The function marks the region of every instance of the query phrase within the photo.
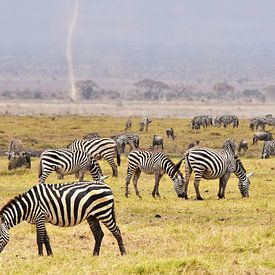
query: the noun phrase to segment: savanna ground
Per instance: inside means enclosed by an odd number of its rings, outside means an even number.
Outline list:
[[[219,148],[227,137],[234,137],[238,142],[243,138],[249,140],[249,151],[241,157],[247,171],[255,173],[251,179],[250,198],[242,199],[238,189],[236,176],[232,175],[227,185],[226,200],[217,200],[218,182],[202,180],[200,188],[204,201],[196,201],[192,178],[189,187],[190,200],[184,200],[177,198],[170,179],[165,175],[161,181],[160,186],[161,198],[154,199],[151,194],[155,177],[142,174],[138,184],[142,198],[137,198],[134,193],[132,183],[130,187],[131,195],[126,200],[124,193],[127,164],[127,157],[123,156],[118,178],[109,177],[106,181],[112,188],[115,196],[117,222],[121,229],[128,255],[124,257],[120,256],[116,241],[107,230],[103,227],[105,233],[99,258],[91,256],[94,241],[87,222],[72,228],[61,228],[47,225],[49,235],[54,253],[53,257],[37,257],[36,227],[24,222],[10,230],[11,239],[5,250],[0,256],[0,274],[150,274],[173,274],[177,273],[192,274],[275,274],[275,183],[274,179],[275,167],[275,157],[265,160],[260,159],[262,144],[251,146],[253,133],[248,128],[248,120],[242,120],[239,129],[210,128],[206,130],[192,131],[188,119],[154,119],[147,133],[140,133],[138,129],[139,118],[134,117],[132,131],[140,135],[141,147],[149,147],[153,134],[163,135],[164,139],[164,151],[177,162],[185,151],[189,143],[199,139],[201,146]],[[58,116],[53,120],[47,116],[34,117],[26,116],[2,116],[0,122],[0,149],[6,150],[12,137],[17,136],[22,138],[27,149],[40,150],[52,147],[64,147],[75,138],[80,138],[89,132],[97,132],[102,136],[107,137],[116,134],[123,133],[125,118],[103,117]],[[4,205],[12,197],[27,190],[37,182],[38,159],[33,158],[31,170],[19,169],[15,171],[7,171],[7,157],[0,157],[0,206]],[[177,136],[175,141],[168,141],[164,130],[169,127],[173,127]],[[100,161],[104,174],[111,175],[111,169],[105,161]],[[51,174],[47,180],[48,184],[58,182],[55,174]],[[74,176],[66,176],[64,182],[74,181]]]

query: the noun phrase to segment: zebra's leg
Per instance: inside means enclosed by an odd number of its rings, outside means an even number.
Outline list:
[[[226,173],[226,174],[222,176],[219,180],[219,191],[218,195],[219,199],[224,199],[225,197],[225,189],[230,176],[230,173]]]
[[[41,218],[36,222],[37,238],[38,252],[39,256],[43,256],[43,244],[45,244],[47,250],[47,254],[50,255],[52,254],[52,251],[50,245],[49,239],[46,231],[45,222],[45,218]]]
[[[187,199],[188,199],[188,186],[190,179],[190,177],[192,173],[192,168],[187,164],[189,163],[186,163],[185,168],[185,174],[184,189],[184,198]]]
[[[141,198],[140,193],[139,193],[137,185],[139,177],[140,177],[141,171],[140,169],[137,169],[134,175],[133,180],[134,187],[136,195],[140,198]]]
[[[194,187],[196,192],[196,196],[197,200],[203,200],[203,199],[200,194],[199,187],[200,181],[202,176],[202,172],[195,172],[195,174]]]
[[[113,206],[112,211],[108,217],[102,219],[101,217],[100,220],[100,221],[109,229],[112,234],[116,239],[120,250],[121,256],[126,255],[126,251],[124,245],[121,233],[119,228],[116,224],[115,217],[115,213],[114,208]]]
[[[94,256],[98,256],[100,251],[101,243],[104,236],[104,234],[102,230],[98,220],[93,216],[91,216],[87,218],[88,223],[92,232],[94,236],[95,242],[93,253]]]
[[[41,175],[39,179],[39,184],[44,184],[46,179],[53,170],[47,170],[45,168]]]
[[[81,170],[76,173],[77,174],[78,174],[79,181],[82,182],[84,180],[85,170]]]
[[[45,227],[44,242],[46,249],[48,257],[49,256],[51,256],[53,254],[52,251],[50,244],[50,240],[47,233],[46,229]]]
[[[155,173],[155,183],[154,188],[152,192],[152,195],[155,199],[155,195],[156,196],[160,197],[159,188],[159,183],[163,175],[159,174],[160,173]]]
[[[109,164],[110,165],[112,169],[112,174],[113,172],[112,176],[115,177],[119,176],[118,175],[118,170],[117,166],[114,161],[114,159],[109,160],[108,158],[108,160],[106,159]]]
[[[125,196],[128,197],[129,193],[129,186],[131,179],[133,175],[133,172],[129,170],[129,169],[128,167],[126,179],[125,190]]]

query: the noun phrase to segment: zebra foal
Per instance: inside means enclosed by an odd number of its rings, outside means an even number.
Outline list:
[[[249,191],[250,181],[249,177],[254,173],[246,174],[246,171],[240,159],[234,154],[235,146],[230,142],[224,145],[224,149],[218,149],[202,148],[196,147],[192,148],[188,151],[180,162],[176,165],[175,169],[178,169],[180,166],[182,161],[185,159],[185,173],[184,192],[184,196],[187,200],[188,198],[187,190],[191,174],[194,170],[195,175],[194,186],[196,192],[196,196],[197,200],[203,200],[200,194],[199,187],[200,182],[202,177],[210,180],[219,179],[219,189],[218,196],[220,199],[225,198],[225,189],[231,173],[235,173],[239,180],[238,186],[241,193],[242,197],[249,197]]]
[[[102,222],[109,230],[116,239],[120,250],[121,255],[126,254],[121,234],[119,228],[116,224],[114,208],[114,200],[111,188],[106,184],[94,182],[77,182],[65,184],[44,184],[36,185],[27,192],[17,196],[5,205],[0,211],[0,252],[2,252],[9,240],[9,229],[24,221],[36,225],[37,237],[38,254],[43,257],[43,246],[44,244],[48,255],[53,255],[49,238],[46,229],[45,223],[49,223],[61,227],[70,227],[81,223],[87,220],[95,240],[93,255],[99,255],[102,240],[104,235],[99,222]]]
[[[184,180],[182,175],[179,169],[174,169],[175,165],[169,158],[162,153],[157,151],[149,150],[142,150],[138,149],[130,152],[128,156],[128,165],[126,181],[126,187],[125,196],[128,197],[129,191],[129,186],[132,176],[136,195],[139,197],[141,197],[137,187],[137,183],[140,176],[141,172],[148,174],[155,174],[155,183],[154,188],[152,192],[152,197],[160,196],[159,189],[159,184],[160,180],[165,173],[171,178],[174,184],[174,188],[178,196],[179,197],[183,197],[183,184]]]
[[[50,149],[45,151],[41,154],[39,166],[39,171],[38,175],[39,179],[39,183],[45,183],[46,178],[48,177],[51,172],[56,171],[60,179],[62,179],[64,175],[75,174],[78,179],[83,182],[84,175],[86,171],[90,171],[92,178],[97,181],[101,181],[107,177],[103,177],[101,169],[97,161],[89,156],[85,152],[81,151],[74,151],[67,149]]]

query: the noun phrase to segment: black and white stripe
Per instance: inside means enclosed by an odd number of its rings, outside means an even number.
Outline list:
[[[118,146],[121,153],[125,153],[125,152],[126,145],[129,145],[131,150],[139,148],[139,136],[136,134],[123,134],[121,135],[111,136],[112,139],[114,139]]]
[[[96,139],[82,140],[75,140],[68,146],[72,150],[78,150],[86,152],[89,156],[91,156],[97,160],[102,159],[106,160],[109,164],[111,167],[113,172],[113,176],[117,177],[118,175],[117,166],[114,161],[115,155],[117,158],[117,163],[119,167],[120,165],[120,153],[118,147],[116,143],[113,139],[109,138],[94,138]]]
[[[95,243],[93,255],[99,255],[101,243],[104,235],[99,222],[102,222],[110,231],[116,239],[118,243],[120,251],[122,255],[126,253],[120,231],[116,223],[114,209],[114,200],[111,188],[106,184],[94,182],[78,182],[66,184],[42,184],[34,186],[28,191],[14,198],[0,210],[0,253],[9,242],[9,229],[23,221],[36,225],[37,231],[37,242],[39,255],[43,256],[43,243],[46,247],[47,255],[51,255],[52,251],[46,229],[45,223],[49,223],[61,227],[68,227],[77,225],[87,220],[95,239]]]
[[[50,149],[45,151],[41,154],[39,168],[39,183],[45,183],[46,178],[48,177],[51,172],[55,171],[59,174],[59,178],[63,178],[64,175],[75,174],[78,179],[83,182],[84,175],[86,171],[90,171],[92,178],[97,181],[104,179],[101,169],[97,161],[93,158],[88,156],[85,152],[81,151],[75,151],[68,149]]]
[[[239,120],[237,116],[235,115],[225,115],[221,116],[217,116],[214,121],[214,126],[216,127],[220,127],[223,123],[224,128],[231,124],[233,125],[233,128],[238,128],[239,126]]]
[[[275,127],[275,118],[270,114],[263,117],[255,117],[250,120],[250,126],[249,126],[251,130],[254,130],[255,128],[257,131],[260,126],[261,130],[265,130],[266,125]]]
[[[270,155],[275,155],[275,140],[270,140],[272,141],[265,141],[263,145],[262,154],[262,158],[264,159],[269,158]]]
[[[162,153],[157,151],[149,150],[142,150],[138,149],[130,152],[128,156],[128,165],[126,181],[126,187],[125,196],[128,197],[129,191],[128,189],[132,176],[136,195],[140,197],[140,195],[137,187],[137,183],[140,176],[141,172],[148,174],[155,174],[155,183],[154,188],[152,192],[153,197],[160,196],[159,191],[159,184],[160,180],[165,173],[171,178],[174,184],[174,188],[178,196],[181,197],[183,196],[183,184],[184,180],[182,175],[179,169],[174,169],[175,165],[169,158]]]
[[[234,150],[226,148],[224,149],[214,149],[193,147],[184,155],[185,161],[185,178],[184,193],[186,199],[188,198],[187,194],[187,190],[191,174],[194,170],[195,177],[194,184],[197,199],[202,200],[199,190],[199,185],[202,177],[203,178],[211,180],[215,179],[219,179],[219,189],[218,198],[225,198],[225,191],[226,185],[230,176],[232,172],[239,178],[239,182],[238,186],[243,197],[249,197],[249,188],[250,182],[249,178],[251,174],[247,175],[245,170],[239,158],[234,155]]]

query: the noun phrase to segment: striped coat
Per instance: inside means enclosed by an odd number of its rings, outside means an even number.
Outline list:
[[[28,191],[16,197],[6,204],[0,211],[0,253],[9,242],[9,229],[14,226],[24,221],[35,224],[37,229],[37,236],[38,254],[43,256],[43,243],[46,247],[47,255],[51,255],[52,251],[48,235],[46,230],[45,223],[49,223],[61,227],[68,227],[77,225],[87,220],[95,239],[95,244],[93,254],[98,255],[100,250],[101,242],[104,235],[99,222],[102,222],[110,231],[117,240],[121,254],[125,254],[125,249],[120,231],[116,223],[114,209],[114,200],[111,188],[107,184],[92,182],[78,182],[66,184],[41,184],[33,187]]]
[[[119,167],[120,165],[120,160],[121,162],[119,149],[116,143],[113,139],[109,138],[93,138],[95,139],[80,140],[78,139],[73,141],[68,147],[72,150],[77,150],[82,151],[86,153],[97,160],[102,159],[106,160],[112,168],[113,176],[116,177],[118,176],[117,166],[114,161],[115,155],[117,158],[117,163]]]
[[[60,180],[64,175],[75,174],[78,179],[79,176],[80,181],[83,181],[84,175],[86,171],[90,171],[91,175],[93,179],[99,181],[103,179],[101,168],[96,160],[88,156],[85,152],[81,151],[73,151],[69,149],[50,149],[45,151],[41,154],[39,166],[39,183],[44,183],[49,174],[54,171],[58,173]]]

